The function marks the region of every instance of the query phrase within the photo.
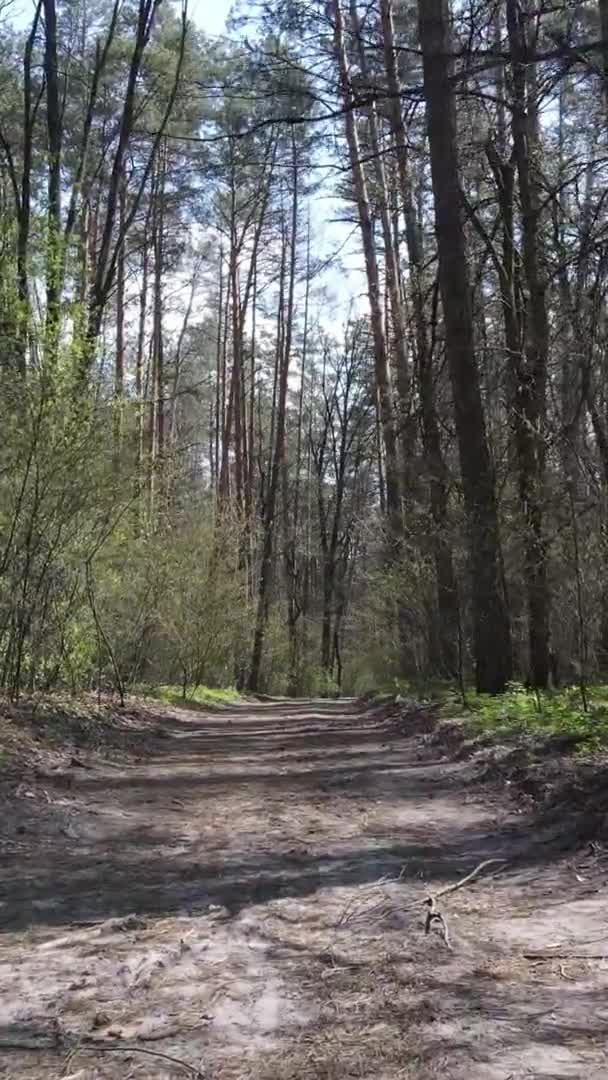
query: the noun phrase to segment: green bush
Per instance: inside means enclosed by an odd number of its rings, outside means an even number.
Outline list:
[[[526,689],[521,684],[511,683],[506,693],[498,696],[467,694],[467,710],[465,714],[468,727],[473,734],[490,732],[503,737],[523,733],[533,735],[566,735],[578,739],[581,751],[586,752],[600,749],[608,745],[608,685],[591,686],[587,692],[588,708],[585,712],[580,687],[569,687],[559,691],[537,692]],[[441,711],[443,716],[463,716],[462,699],[452,691],[444,694]]]

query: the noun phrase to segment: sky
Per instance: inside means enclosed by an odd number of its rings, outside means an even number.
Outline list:
[[[231,0],[190,0],[189,9],[191,17],[198,27],[210,35],[220,35],[225,27],[225,22],[231,6]]]
[[[231,6],[231,0],[190,0],[189,5],[190,16],[197,26],[205,31],[210,35],[220,35],[225,27],[225,22]],[[14,0],[6,9],[4,14],[13,24],[19,27],[28,23],[34,8],[33,0]],[[0,4],[0,9],[4,6]]]

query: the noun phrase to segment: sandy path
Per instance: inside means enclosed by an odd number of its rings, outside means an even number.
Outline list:
[[[118,767],[97,760],[91,768],[21,791],[26,823],[8,837],[0,870],[0,1076],[8,1078],[105,1078],[254,1077],[259,1080],[432,1078],[494,1080],[608,1076],[608,865],[597,850],[565,856],[559,852],[559,835],[533,835],[529,821],[467,787],[467,766],[425,760],[418,737],[400,738],[375,715],[351,704],[266,703],[217,715],[167,709],[165,749],[155,757]],[[509,859],[505,870],[453,894],[443,903],[454,948],[449,952],[439,934],[423,935],[423,897],[492,856]],[[400,875],[400,882],[372,888],[379,877]],[[182,1065],[151,1054],[177,1057]]]

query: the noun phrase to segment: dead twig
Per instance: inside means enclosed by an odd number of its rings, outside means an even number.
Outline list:
[[[444,887],[437,892],[429,896],[424,902],[428,904],[456,891],[468,884],[477,877],[485,869],[491,865],[501,864],[505,864],[507,860],[500,858],[492,858],[480,862],[468,875],[456,882]]]
[[[548,960],[553,959],[568,960],[572,959],[581,960],[589,960],[593,959],[600,960],[608,960],[608,952],[582,954],[584,953],[539,951],[541,952],[528,952],[523,954],[523,958],[527,960]]]
[[[165,1053],[129,1044],[108,1044],[93,1041],[91,1042],[84,1042],[75,1047],[71,1057],[73,1058],[77,1053],[85,1051],[94,1052],[110,1052],[137,1053],[159,1058],[181,1067],[198,1080],[203,1080],[204,1075],[200,1068],[191,1065],[182,1059]]]
[[[407,866],[403,865],[399,873],[396,877],[385,875],[361,890],[348,900],[336,924],[336,930],[352,920],[357,918],[361,915],[367,915],[374,912],[386,902],[386,896],[370,908],[364,907],[366,897],[373,895],[374,891],[390,884],[396,884],[402,881]]]
[[[71,1071],[71,1065],[82,1044],[80,1040],[76,1045],[72,1047],[65,1060],[63,1068],[59,1075],[61,1079],[68,1076],[68,1072]]]

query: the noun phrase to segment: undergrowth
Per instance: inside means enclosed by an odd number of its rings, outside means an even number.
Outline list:
[[[575,740],[579,752],[588,753],[608,748],[608,684],[597,684],[586,687],[587,711],[579,686],[574,686],[543,692],[532,691],[517,683],[511,683],[505,693],[496,696],[476,693],[471,689],[466,689],[464,703],[461,692],[451,684],[437,682],[423,687],[406,682],[399,682],[396,687],[399,697],[404,698],[439,702],[442,718],[461,718],[472,737],[488,733],[504,739],[526,733],[532,736],[566,736]]]
[[[519,684],[511,684],[505,693],[498,696],[467,694],[465,711],[461,696],[453,693],[443,701],[441,712],[444,717],[463,716],[472,734],[489,733],[504,737],[509,735],[526,734],[537,736],[566,736],[576,740],[578,750],[586,753],[600,750],[608,746],[608,685],[591,686],[586,690],[587,706],[585,710],[579,687],[567,687],[559,690],[543,692],[530,691]]]
[[[188,688],[185,695],[182,688],[177,685],[163,685],[155,687],[149,687],[144,690],[144,696],[149,697],[168,705],[182,705],[197,706],[207,708],[220,708],[240,701],[240,694],[233,688],[212,688],[205,686]]]

